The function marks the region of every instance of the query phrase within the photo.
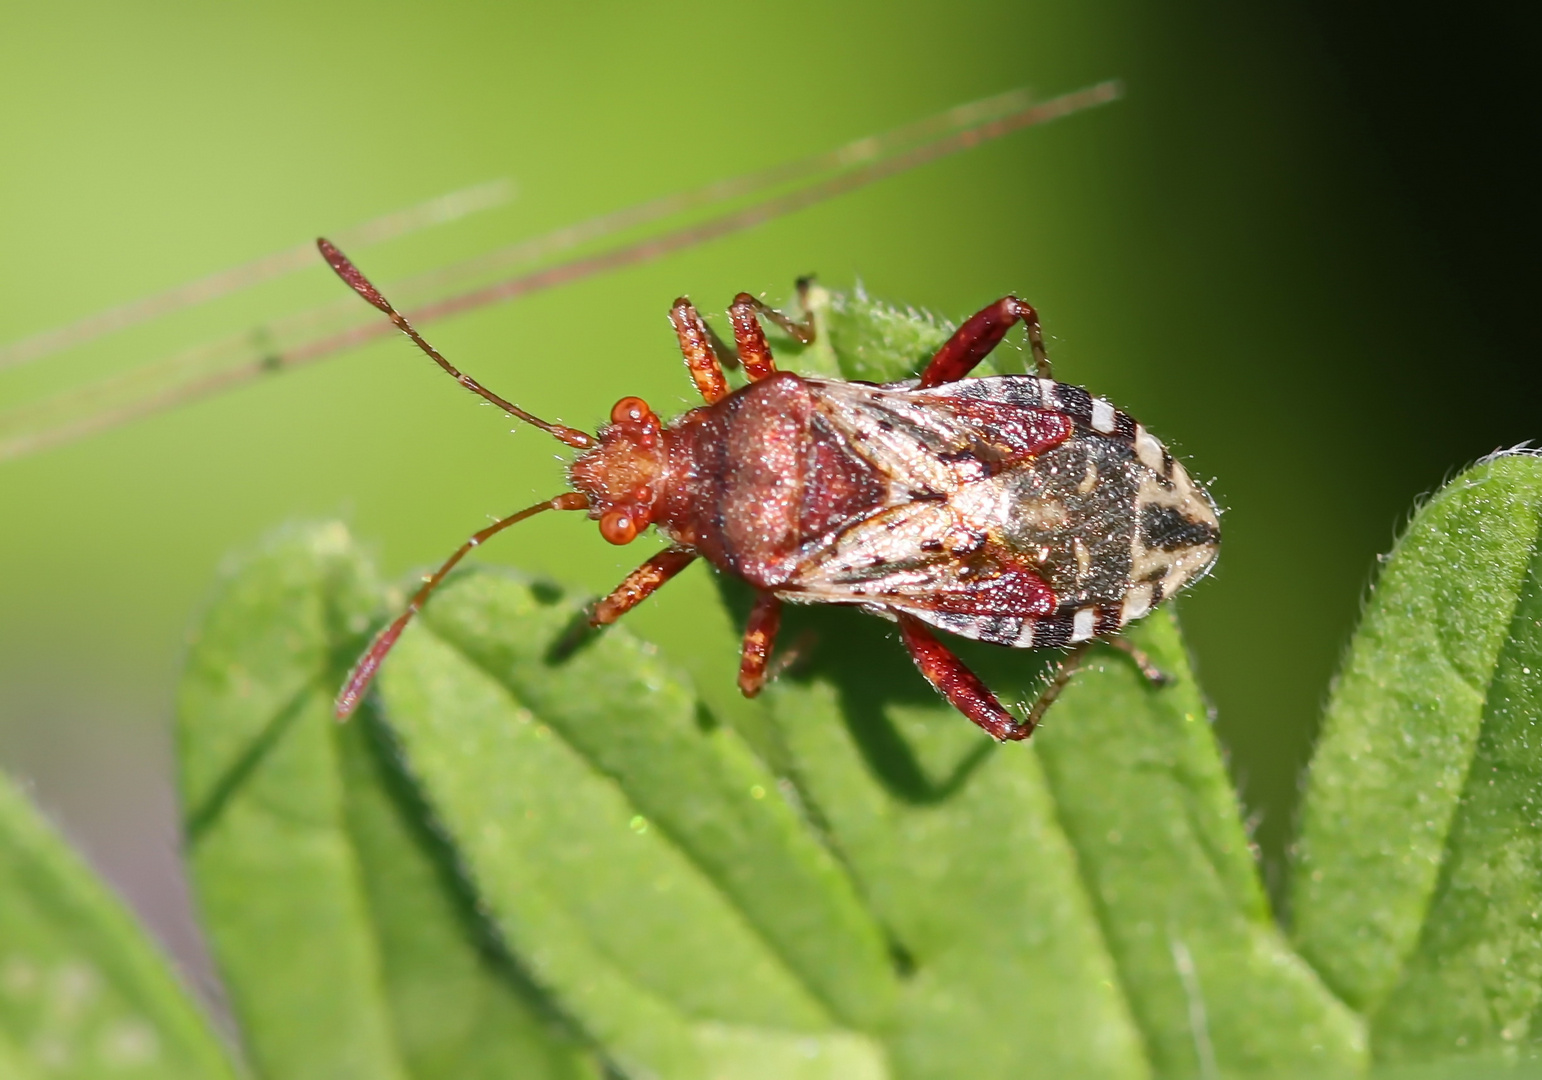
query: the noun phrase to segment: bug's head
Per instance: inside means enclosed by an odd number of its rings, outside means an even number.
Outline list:
[[[640,397],[626,397],[615,403],[610,421],[599,433],[599,446],[580,456],[569,469],[570,482],[590,499],[590,516],[597,519],[602,536],[612,544],[627,544],[650,524],[667,458],[666,434],[658,417]]]

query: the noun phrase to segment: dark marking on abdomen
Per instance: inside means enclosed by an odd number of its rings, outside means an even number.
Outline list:
[[[1218,531],[1211,523],[1186,517],[1173,507],[1159,504],[1148,504],[1141,507],[1139,529],[1143,545],[1149,549],[1172,551],[1184,548],[1211,545],[1219,541]]]

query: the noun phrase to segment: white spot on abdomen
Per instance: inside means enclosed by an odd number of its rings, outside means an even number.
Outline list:
[[[1115,411],[1110,403],[1102,399],[1093,399],[1092,404],[1091,425],[1095,431],[1105,434],[1111,434],[1115,429]]]
[[[1163,463],[1164,457],[1161,444],[1142,427],[1137,424],[1134,443],[1137,456],[1141,463],[1153,472],[1159,475],[1163,474]]]
[[[1072,630],[1070,640],[1073,644],[1093,638],[1096,618],[1095,608],[1083,608],[1076,611],[1073,617]]]
[[[1123,599],[1120,614],[1120,624],[1125,625],[1144,616],[1150,611],[1153,592],[1151,583],[1141,583],[1131,587]]]

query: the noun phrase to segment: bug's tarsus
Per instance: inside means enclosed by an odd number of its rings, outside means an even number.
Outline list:
[[[1048,709],[1058,698],[1084,661],[1091,642],[1076,645],[1063,656],[1056,668],[1048,684],[1035,701],[1022,723],[1022,727],[1030,732],[1038,726]]]
[[[1145,679],[1155,687],[1160,688],[1172,684],[1173,678],[1152,661],[1148,654],[1123,638],[1114,637],[1105,640],[1104,644],[1125,654],[1134,664]]]
[[[809,294],[813,284],[816,279],[816,275],[812,273],[798,277],[795,281],[795,289],[798,297],[800,309],[812,331],[813,325],[812,314],[809,310]]]
[[[411,620],[422,608],[430,595],[465,555],[502,530],[546,510],[585,510],[590,505],[587,497],[577,492],[567,492],[512,514],[475,533],[431,575],[417,591],[401,614],[378,635],[350,673],[335,701],[334,712],[338,720],[346,720],[356,709],[383,661]]]
[[[1010,328],[1019,320],[1024,322],[1038,377],[1052,378],[1052,366],[1047,355],[1037,312],[1032,306],[1014,296],[1007,296],[981,310],[964,322],[948,341],[938,350],[921,375],[918,387],[923,389],[959,380],[965,377],[995,349]]]
[[[341,250],[324,238],[318,238],[317,247],[334,272],[360,296],[388,316],[394,324],[426,354],[464,387],[512,415],[546,432],[571,447],[584,450],[595,446],[599,443],[594,436],[574,428],[545,421],[516,406],[484,387],[472,377],[461,372],[421,336],[405,316],[398,312]]]
[[[1037,726],[1048,709],[1060,695],[1075,673],[1082,665],[1091,646],[1097,643],[1105,644],[1126,655],[1134,664],[1144,678],[1155,688],[1164,687],[1172,681],[1171,676],[1157,667],[1145,652],[1124,639],[1115,637],[1086,642],[1075,647],[1063,657],[1049,683],[1029,711],[1023,725],[1031,729]]]
[[[815,328],[812,315],[807,312],[806,305],[807,290],[813,276],[807,276],[797,280],[796,286],[804,315],[803,321],[796,320],[782,311],[771,307],[748,293],[738,294],[730,311],[730,315],[736,308],[745,309],[768,319],[775,324],[784,332],[803,345],[813,344],[815,337]]]

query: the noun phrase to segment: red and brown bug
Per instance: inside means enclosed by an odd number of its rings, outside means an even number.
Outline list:
[[[998,740],[1026,739],[1093,641],[1105,640],[1212,567],[1219,539],[1217,512],[1207,494],[1161,444],[1130,417],[1084,389],[1053,381],[1035,309],[1015,297],[1005,297],[969,318],[930,360],[918,380],[882,385],[805,377],[777,369],[759,321],[763,316],[806,343],[814,330],[742,293],[728,309],[737,353],[750,382],[730,392],[713,335],[691,302],[681,297],[669,312],[689,373],[706,403],[665,424],[639,397],[622,397],[597,435],[537,419],[457,370],[418,334],[336,247],[321,239],[317,245],[336,273],[465,387],[581,452],[567,470],[573,490],[504,518],[474,535],[433,574],[360,660],[336,700],[337,716],[349,716],[408,621],[464,555],[501,530],[544,510],[586,510],[608,542],[625,545],[651,525],[671,541],[592,608],[591,626],[611,624],[699,557],[747,582],[757,593],[744,640],[739,686],[750,697],[763,688],[784,602],[854,605],[895,621],[920,672],[962,713]],[[1009,647],[1071,649],[1039,702],[1019,721],[929,628]],[[1018,321],[1024,322],[1038,373],[971,378],[971,373]],[[1161,677],[1139,653],[1126,647],[1150,678]]]

